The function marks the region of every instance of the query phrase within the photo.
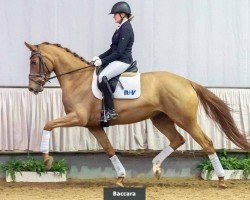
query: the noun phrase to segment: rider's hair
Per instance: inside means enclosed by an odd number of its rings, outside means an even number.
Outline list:
[[[134,17],[132,14],[127,14],[128,20],[131,21]]]

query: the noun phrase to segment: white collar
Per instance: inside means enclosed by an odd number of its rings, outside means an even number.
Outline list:
[[[122,25],[123,24],[129,20],[126,18],[121,22],[123,23],[119,24],[117,29],[119,29]]]

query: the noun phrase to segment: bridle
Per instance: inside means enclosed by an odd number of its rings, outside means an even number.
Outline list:
[[[29,80],[30,80],[41,86],[42,86],[42,83],[41,82],[34,79],[32,78],[35,77],[41,77],[45,84],[48,80],[49,82],[50,74],[51,73],[46,64],[44,61],[44,59],[42,55],[40,50],[39,45],[35,45],[37,46],[37,51],[32,51],[30,58],[30,60],[36,55],[37,55],[39,59],[39,64],[38,62],[39,67],[39,71],[38,74],[29,74]]]
[[[62,76],[68,74],[81,70],[89,68],[94,66],[92,62],[88,62],[89,65],[85,66],[87,67],[82,67],[75,70],[74,70],[61,74],[51,77],[50,76],[51,72],[44,61],[44,57],[41,52],[40,49],[39,45],[36,45],[37,49],[37,51],[32,51],[30,58],[30,60],[31,60],[33,56],[37,55],[39,59],[39,73],[37,74],[29,74],[29,80],[30,80],[41,86],[43,86],[46,82],[50,82],[51,79],[57,78]],[[34,77],[38,77],[42,78],[43,82],[43,83],[32,78]]]

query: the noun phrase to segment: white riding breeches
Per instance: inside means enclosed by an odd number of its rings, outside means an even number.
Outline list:
[[[129,64],[122,62],[118,61],[114,61],[110,63],[103,69],[103,70],[98,77],[98,80],[100,84],[101,82],[103,77],[106,76],[108,80],[112,79],[113,77],[117,76],[127,70],[130,65],[131,64]]]

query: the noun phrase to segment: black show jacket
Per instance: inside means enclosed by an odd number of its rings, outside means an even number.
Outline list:
[[[133,29],[130,22],[126,21],[127,22],[123,23],[119,29],[114,32],[112,39],[112,44],[110,45],[110,49],[103,53],[104,54],[99,55],[99,57],[102,61],[102,65],[105,66],[114,61],[120,61],[129,64],[133,62],[132,53],[132,48],[134,41],[134,34]]]

